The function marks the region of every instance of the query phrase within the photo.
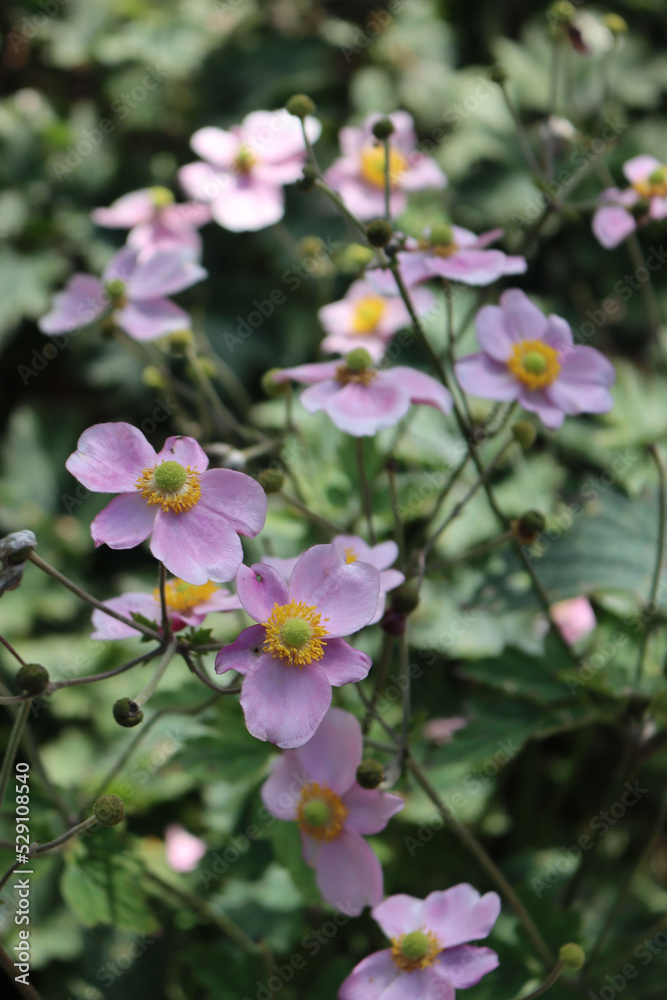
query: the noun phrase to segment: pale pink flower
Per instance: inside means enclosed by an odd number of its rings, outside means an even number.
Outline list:
[[[145,260],[155,250],[186,248],[199,257],[202,249],[198,228],[211,220],[210,211],[206,205],[195,202],[176,204],[172,193],[165,187],[159,186],[137,190],[115,200],[109,207],[94,209],[90,216],[99,227],[130,229],[127,239],[127,244],[142,251],[142,256]]]
[[[388,345],[397,331],[412,324],[407,308],[394,287],[393,294],[379,294],[375,286],[364,280],[358,280],[350,286],[344,298],[320,308],[318,317],[327,334],[322,343],[322,349],[329,353],[336,353],[344,355],[357,348],[366,349],[375,363],[381,360]],[[424,316],[432,306],[435,298],[425,289],[419,288],[412,291],[413,303],[418,314]]]
[[[602,204],[594,214],[592,222],[593,232],[602,246],[609,249],[615,247],[632,232],[654,220],[661,220],[667,217],[667,166],[654,157],[642,154],[632,158],[623,165],[623,171],[631,186],[623,190],[613,188],[605,190],[600,197]]]
[[[577,643],[591,632],[597,625],[595,614],[589,600],[583,596],[572,598],[557,602],[550,607],[551,615],[565,640],[571,644]]]
[[[138,248],[124,247],[113,258],[105,270],[101,280],[91,275],[75,274],[69,281],[64,291],[55,295],[52,309],[38,323],[40,330],[47,335],[55,335],[86,326],[110,311],[113,322],[135,340],[149,341],[190,326],[190,319],[187,313],[165,297],[186,289],[207,276],[207,271],[194,261],[191,249],[158,250],[142,261]]]
[[[208,469],[209,460],[199,444],[191,437],[169,437],[158,454],[138,429],[123,421],[93,425],[80,436],[77,450],[67,460],[66,467],[83,485],[94,492],[119,493],[92,521],[91,532],[95,545],[105,544],[114,549],[131,549],[152,535],[150,551],[170,572],[188,583],[201,586],[209,581],[226,582],[233,578],[244,555],[238,533],[254,537],[262,529],[266,515],[266,495],[258,483],[243,473],[226,469]]]
[[[284,369],[274,376],[276,382],[293,380],[310,385],[299,397],[307,412],[313,413],[323,410],[339,429],[354,436],[373,436],[379,431],[396,425],[407,413],[412,404],[430,405],[446,414],[450,412],[452,405],[451,395],[443,385],[421,371],[405,366],[383,369],[375,369],[367,352],[359,349],[350,353],[344,362],[336,360],[330,362],[309,364]]]
[[[216,657],[216,672],[237,671],[245,676],[240,700],[248,730],[254,736],[286,748],[301,746],[311,738],[330,706],[333,687],[365,679],[371,666],[371,657],[347,644],[342,637],[354,633],[369,623],[376,611],[380,586],[379,571],[365,562],[346,563],[343,547],[332,545],[317,545],[306,551],[294,566],[288,587],[274,568],[264,564],[240,567],[237,576],[237,591],[244,609],[258,624],[244,630],[235,642],[220,650]]]
[[[325,172],[325,180],[342,198],[347,208],[360,219],[365,220],[383,216],[385,209],[385,145],[373,136],[373,126],[381,118],[388,117],[396,129],[389,139],[390,211],[393,217],[403,212],[407,204],[406,192],[445,187],[447,180],[442,170],[432,158],[416,149],[417,140],[411,115],[404,111],[398,111],[387,116],[371,113],[360,127],[347,126],[341,129],[339,137],[342,156]]]
[[[440,717],[429,720],[425,725],[423,730],[423,734],[425,738],[440,746],[446,745],[452,742],[455,733],[466,727],[468,723],[466,719],[462,717]]]
[[[315,869],[317,885],[324,899],[342,913],[356,917],[366,905],[380,903],[383,891],[382,868],[376,856],[363,837],[383,831],[391,817],[404,807],[402,797],[376,789],[364,789],[356,782],[356,771],[363,757],[363,741],[360,723],[349,713],[337,708],[330,708],[312,738],[298,749],[285,751],[274,763],[271,774],[261,789],[263,802],[271,814],[282,820],[299,823],[305,861]]]
[[[484,306],[476,316],[477,338],[482,352],[461,359],[456,365],[457,379],[465,391],[485,398],[507,402],[516,400],[527,410],[537,413],[547,428],[554,430],[560,427],[566,415],[607,412],[614,404],[609,390],[615,379],[615,371],[610,361],[594,348],[574,344],[570,326],[564,319],[553,314],[547,317],[519,289],[509,289],[500,297],[500,306]]]
[[[203,840],[190,834],[185,828],[177,824],[170,824],[165,831],[165,838],[166,860],[169,867],[178,872],[187,872],[193,870],[207,851],[207,845]]]
[[[198,627],[209,613],[241,610],[241,604],[237,596],[224,587],[209,582],[201,586],[195,586],[175,578],[166,581],[165,590],[167,609],[172,631],[176,632],[186,627]],[[111,609],[128,617],[138,614],[161,627],[162,612],[159,589],[155,589],[152,593],[142,592],[128,592],[104,602]],[[138,631],[96,608],[91,615],[95,631],[90,635],[93,639],[112,640],[138,636]]]
[[[195,132],[191,139],[191,147],[203,160],[184,166],[179,172],[179,181],[189,197],[209,204],[213,219],[226,229],[234,232],[258,230],[279,222],[284,213],[284,185],[294,183],[301,176],[306,157],[306,152],[300,121],[283,109],[275,112],[255,111],[248,115],[240,125],[232,126],[228,131],[213,127],[206,127]],[[319,136],[321,126],[315,118],[307,118],[304,123],[309,140],[313,143]]]
[[[471,946],[468,942],[485,938],[490,932],[500,912],[500,898],[494,891],[482,895],[466,882],[446,890],[432,892],[423,900],[403,894],[388,897],[373,909],[372,915],[391,942],[391,947],[370,955],[359,963],[340,988],[339,1000],[455,1000],[455,990],[474,986],[483,976],[497,968],[499,962],[497,954],[491,948]]]

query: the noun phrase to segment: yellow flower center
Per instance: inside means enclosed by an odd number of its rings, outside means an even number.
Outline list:
[[[558,358],[558,352],[553,348],[539,340],[528,340],[514,344],[512,348],[512,354],[507,363],[508,367],[514,376],[531,390],[540,389],[552,384],[556,378],[561,367]]]
[[[163,186],[155,186],[150,189],[150,195],[152,203],[157,209],[166,207],[174,202],[174,195],[169,189]]]
[[[303,787],[300,800],[297,806],[297,821],[303,833],[318,840],[330,841],[337,838],[342,832],[345,820],[349,811],[339,796],[326,786],[314,782],[308,784]]]
[[[181,513],[190,509],[199,501],[201,494],[199,473],[174,461],[169,460],[143,470],[136,483],[136,487],[149,505],[158,504],[165,510]]]
[[[378,188],[385,188],[385,167],[386,161],[384,145],[365,147],[361,154],[361,174],[367,182]],[[409,164],[407,159],[395,149],[390,148],[389,155],[389,173],[390,187],[395,188],[398,184],[403,174],[408,170]]]
[[[632,186],[642,198],[647,199],[654,197],[667,197],[667,167],[663,166],[657,168],[647,177],[641,180],[634,182]]]
[[[386,311],[387,305],[384,299],[379,296],[367,296],[355,302],[352,318],[352,329],[354,334],[363,335],[375,330]]]
[[[292,601],[285,605],[274,604],[271,614],[265,625],[265,637],[262,650],[290,665],[297,666],[301,669],[315,660],[320,660],[323,656],[323,648],[326,644],[322,640],[328,633],[321,623],[321,616],[318,612],[316,606],[309,606],[302,602]]]
[[[433,964],[438,954],[443,948],[436,935],[429,931],[418,930],[408,934],[392,939],[392,958],[395,964],[403,971],[410,972],[423,969]]]
[[[357,561],[358,557],[355,551],[352,547],[345,547],[344,552],[345,550],[346,564],[350,564]]]
[[[172,612],[186,612],[209,599],[219,589],[215,583],[209,582],[201,586],[192,585],[175,577],[165,585],[165,595],[168,610]],[[160,597],[160,592],[157,588],[152,594],[159,603]]]
[[[248,174],[257,161],[257,158],[254,152],[249,146],[241,145],[233,162],[233,170],[238,173],[243,174]]]

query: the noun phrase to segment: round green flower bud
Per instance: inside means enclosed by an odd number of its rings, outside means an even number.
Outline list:
[[[215,362],[210,357],[202,356],[197,358],[199,370],[203,372],[210,380],[215,377],[217,373]],[[196,378],[196,373],[192,366],[188,366],[188,372],[192,378]]]
[[[300,192],[305,193],[309,192],[313,189],[318,176],[317,170],[312,166],[308,164],[304,166],[302,176],[295,182],[295,186]]]
[[[290,385],[289,381],[276,381],[274,376],[282,370],[278,368],[273,368],[266,371],[261,378],[261,385],[264,392],[267,396],[274,398],[287,394],[290,390]]]
[[[267,468],[261,471],[258,476],[258,480],[267,495],[281,491],[284,482],[284,474],[278,469]]]
[[[452,228],[449,224],[443,223],[439,223],[430,228],[430,241],[432,246],[449,246],[453,241],[453,233]]]
[[[576,6],[568,0],[556,0],[556,2],[552,3],[548,10],[548,15],[552,20],[571,21],[576,14]]]
[[[372,359],[368,351],[363,348],[357,348],[349,352],[345,357],[345,363],[348,369],[353,372],[357,372],[362,371],[367,368],[372,367]]]
[[[369,243],[375,247],[385,247],[391,240],[394,234],[393,228],[389,223],[382,219],[375,219],[368,223],[366,227],[366,235]]]
[[[142,382],[150,388],[165,390],[168,388],[168,381],[161,370],[156,365],[148,365],[143,370],[141,376]]]
[[[582,948],[577,943],[567,943],[560,948],[559,953],[559,961],[568,969],[576,970],[581,969],[585,962],[585,954]]]
[[[303,119],[310,115],[315,114],[316,106],[312,99],[308,96],[304,94],[296,94],[288,99],[285,106],[289,114],[299,118]]]
[[[48,672],[42,665],[35,663],[30,663],[22,666],[18,671],[16,675],[16,679],[18,684],[23,690],[32,695],[38,695],[45,689],[49,682],[49,676]]]
[[[113,709],[113,715],[116,722],[120,725],[126,728],[131,728],[139,724],[143,721],[144,713],[136,703],[128,698],[122,698],[115,702]]]
[[[123,800],[119,796],[112,794],[104,794],[97,799],[93,806],[93,814],[98,821],[104,826],[110,827],[119,824],[125,816],[125,812]]]
[[[527,450],[533,445],[536,439],[537,433],[535,426],[529,420],[517,420],[513,425],[511,429],[514,439],[518,442],[522,449]]]
[[[530,510],[525,513],[513,523],[514,530],[516,538],[523,544],[531,545],[546,526],[546,520],[542,513],[536,510]]]
[[[356,243],[351,243],[343,248],[335,257],[336,266],[341,273],[357,274],[363,268],[374,258],[374,251],[368,246]]]
[[[414,582],[408,582],[402,584],[392,592],[391,599],[392,606],[402,613],[407,614],[415,610],[418,606],[420,602],[419,589]]]
[[[172,332],[166,339],[168,346],[172,353],[179,355],[185,354],[188,348],[194,343],[194,334],[189,328]]]
[[[602,20],[606,27],[615,35],[619,35],[626,34],[629,30],[628,25],[624,18],[617,14],[613,13],[608,13],[602,16]]]
[[[372,130],[374,135],[377,139],[382,140],[389,138],[395,132],[395,128],[390,118],[386,117],[382,117],[374,124]]]
[[[374,789],[378,787],[384,779],[384,767],[379,761],[373,758],[364,758],[359,765],[356,772],[356,779],[359,785],[365,789]]]
[[[494,65],[489,69],[488,74],[492,82],[499,84],[503,83],[507,80],[508,74],[502,65]]]

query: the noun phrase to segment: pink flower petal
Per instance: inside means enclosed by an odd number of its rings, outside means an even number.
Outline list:
[[[246,612],[258,622],[266,623],[270,617],[275,605],[283,606],[289,602],[288,588],[276,570],[267,564],[257,563],[249,567],[243,565],[239,567],[236,579],[237,591],[240,600]]]
[[[336,375],[341,362],[337,360],[327,362],[301,365],[283,369],[278,373],[276,373],[275,380],[281,382],[285,382],[292,379],[299,382],[310,383],[319,383],[330,379],[334,379]]]
[[[195,131],[190,140],[190,146],[197,155],[218,167],[230,167],[239,150],[240,142],[238,135],[228,132],[216,127],[205,127]]]
[[[206,278],[209,273],[196,262],[191,251],[186,248],[170,250],[157,250],[147,260],[139,262],[128,284],[128,297],[132,299],[153,300],[179,292]]]
[[[393,960],[391,948],[370,955],[359,963],[339,988],[339,1000],[380,1000],[387,988],[401,973]],[[414,996],[410,1000],[417,1000]]]
[[[292,572],[300,556],[286,558],[267,556],[263,557],[263,564],[268,565],[277,571],[283,580],[288,584]]]
[[[475,947],[467,945],[462,945],[452,948],[448,948],[442,952],[433,967],[434,972],[446,982],[456,989],[466,988],[476,985],[483,976],[493,971],[499,964],[498,955],[488,947]]]
[[[40,319],[38,324],[40,331],[48,335],[55,335],[88,325],[104,313],[110,304],[110,300],[98,278],[84,274],[75,274],[68,282],[64,290],[54,296],[51,310]]]
[[[192,871],[207,851],[207,844],[202,840],[192,835],[179,824],[171,824],[165,831],[166,862],[174,871],[181,872]]]
[[[518,256],[509,256],[498,250],[470,249],[460,249],[447,258],[434,257],[430,260],[431,274],[477,286],[489,284],[504,275],[525,273],[527,266],[525,258]]]
[[[283,748],[290,748],[300,746],[312,737],[331,703],[331,686],[325,672],[314,662],[302,669],[284,664],[278,659],[271,658],[271,662],[262,658],[248,673],[244,682],[240,700],[248,730],[255,738],[272,742]]]
[[[131,228],[139,224],[150,221],[155,214],[156,210],[150,188],[146,188],[129,193],[117,199],[107,208],[96,208],[91,213],[91,218],[99,226],[115,228]]]
[[[103,273],[103,281],[106,283],[113,281],[120,281],[126,284],[130,281],[137,267],[138,254],[138,250],[126,245],[117,252],[108,264]]]
[[[261,651],[266,635],[262,625],[254,625],[243,630],[234,642],[224,647],[217,652],[215,662],[215,673],[221,674],[234,670],[245,676],[261,657],[268,661],[274,659],[268,654]]]
[[[585,596],[581,596],[557,602],[551,606],[550,611],[553,618],[566,641],[571,644],[578,642],[592,631],[597,625],[595,614],[589,601]]]
[[[337,708],[330,708],[312,738],[294,752],[301,768],[307,779],[329,787],[335,794],[342,795],[355,784],[356,770],[363,756],[363,741],[360,722],[352,714]]]
[[[355,436],[374,436],[378,431],[395,426],[407,413],[411,404],[409,393],[401,386],[382,380],[379,376],[369,385],[350,383],[331,396],[325,406],[325,410],[335,425],[341,430]]]
[[[232,232],[253,231],[265,228],[280,221],[284,214],[284,196],[282,187],[251,180],[243,188],[235,183],[236,178],[233,177],[229,189],[212,201],[211,208],[213,219],[224,228]]]
[[[363,835],[373,835],[384,829],[390,818],[403,809],[405,804],[404,800],[401,796],[388,793],[379,789],[364,789],[355,782],[343,797],[344,804],[348,807],[349,813],[345,822],[345,828]]]
[[[481,353],[465,357],[456,363],[455,368],[457,379],[465,392],[485,398],[501,401],[512,401],[518,397],[520,390],[520,384],[505,365],[495,361],[485,354]]]
[[[413,404],[430,405],[448,415],[452,408],[452,397],[448,390],[439,382],[427,374],[416,369],[405,366],[399,366],[379,372],[378,377],[383,383],[398,386],[407,391]]]
[[[431,966],[424,969],[406,973],[397,978],[382,994],[382,1000],[415,1000],[415,998],[428,998],[428,1000],[455,1000],[455,991],[453,987],[437,974],[435,966]]]
[[[273,761],[271,773],[261,788],[261,797],[264,804],[271,814],[284,821],[294,821],[297,817],[297,807],[300,800],[303,787],[308,781],[296,752],[292,751],[286,751]]]
[[[303,391],[300,396],[300,401],[308,413],[316,413],[326,408],[329,402],[340,390],[340,384],[336,381],[330,380],[312,385]]]
[[[305,157],[305,149],[301,125],[298,119],[291,115],[284,108],[277,111],[255,111],[246,116],[240,128],[242,138],[258,156],[263,161],[278,163],[298,155]],[[310,141],[315,143],[321,131],[321,125],[317,119],[309,116],[305,120],[305,127]]]
[[[202,585],[209,581],[226,582],[233,579],[244,555],[239,538],[232,526],[222,518],[198,504],[190,510],[180,513],[158,509],[150,548],[154,556],[161,561],[172,574],[191,584]]]
[[[548,318],[547,327],[543,335],[544,342],[555,349],[560,352],[568,352],[573,346],[573,334],[570,326],[565,319],[554,314],[550,314]]]
[[[194,438],[186,436],[171,436],[165,442],[163,447],[157,456],[158,462],[173,461],[202,473],[208,468],[209,460],[203,449]]]
[[[321,843],[316,865],[316,881],[323,898],[340,912],[352,916],[358,916],[365,906],[374,906],[382,898],[383,878],[380,862],[368,844],[357,834],[344,829],[337,838]]]
[[[501,363],[506,363],[510,357],[514,344],[523,339],[514,324],[510,324],[505,321],[505,312],[498,306],[484,306],[478,312],[475,320],[477,340],[482,350],[491,358]]]
[[[627,179],[631,184],[644,180],[658,168],[662,166],[661,162],[652,156],[642,154],[634,157],[625,162],[622,169]]]
[[[562,409],[568,416],[584,412],[595,413],[605,413],[613,407],[613,398],[609,389],[615,380],[615,369],[606,357],[594,349],[586,346],[575,346],[561,356],[561,370],[557,379],[548,389],[546,393],[550,402]]]
[[[400,177],[400,187],[407,191],[414,191],[432,188],[444,188],[447,184],[447,178],[438,164],[431,157],[420,154],[413,154],[408,157],[411,167]]]
[[[180,330],[189,329],[191,322],[189,315],[177,305],[167,299],[154,299],[150,300],[134,300],[114,312],[114,320],[118,326],[125,330],[128,335],[134,339],[141,342],[154,340]]]
[[[259,483],[244,473],[226,469],[212,469],[201,476],[201,493],[200,506],[226,519],[238,533],[254,538],[262,529],[266,520],[267,508],[266,494]]]
[[[229,173],[219,172],[207,163],[197,161],[181,167],[178,173],[178,178],[182,188],[189,197],[195,199],[199,202],[210,202],[219,196],[230,187],[231,182]]]
[[[423,918],[424,900],[404,894],[396,894],[386,899],[373,909],[372,916],[379,925],[386,937],[392,939],[419,929],[423,924]]]
[[[530,390],[524,385],[520,386],[518,398],[520,404],[525,409],[538,415],[546,427],[551,430],[556,430],[563,424],[564,412],[560,406],[552,402],[550,396],[555,384],[547,389]]]
[[[596,210],[592,220],[592,230],[598,241],[604,248],[609,249],[616,247],[620,243],[637,228],[633,215],[624,208],[619,206],[603,206]]]
[[[141,592],[130,592],[104,602],[105,606],[129,618],[133,613],[137,613],[150,620],[159,623],[161,616],[161,611],[159,603],[152,594]],[[90,637],[97,640],[114,640],[135,637],[141,633],[99,610],[95,609],[92,614],[92,622],[95,628]]]
[[[448,948],[471,941],[487,937],[496,921],[500,912],[501,904],[498,894],[494,892],[488,892],[483,896],[469,884],[461,883],[447,890],[433,892],[426,897],[423,905],[422,920],[426,929],[434,933],[444,948]]]
[[[139,429],[125,422],[109,422],[90,426],[79,438],[76,451],[70,455],[66,462],[66,469],[87,488],[96,492],[128,492],[135,489],[137,479],[142,471],[153,466],[156,461],[156,453]]]
[[[356,649],[340,638],[326,639],[323,658],[319,663],[326,672],[332,686],[338,687],[350,683],[355,683],[366,678],[372,665],[371,657],[367,654]]]
[[[153,532],[156,515],[156,506],[149,507],[140,493],[136,492],[117,495],[93,520],[90,529],[95,546],[106,544],[113,549],[127,549],[132,548],[144,541]]]
[[[312,547],[301,556],[292,573],[289,591],[290,600],[302,601],[309,605],[315,605],[322,616],[324,624],[331,638],[346,636],[357,631],[369,622],[376,609],[380,583],[378,570],[369,564],[359,562],[346,564],[344,551],[337,545],[318,545]]]
[[[503,314],[507,331],[513,342],[525,340],[543,339],[548,323],[547,319],[540,309],[532,302],[524,292],[518,289],[508,289],[500,296],[500,304]]]

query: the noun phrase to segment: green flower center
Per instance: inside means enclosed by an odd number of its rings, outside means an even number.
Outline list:
[[[451,226],[442,222],[432,227],[430,233],[430,240],[432,245],[442,245],[447,246],[453,242],[453,232]]]
[[[309,622],[301,618],[291,618],[286,620],[281,630],[281,639],[287,646],[298,649],[304,646],[312,638],[312,629]]]
[[[410,961],[414,961],[422,959],[428,954],[431,947],[431,941],[425,932],[420,931],[416,931],[405,935],[401,943],[401,949],[404,956]]]
[[[664,166],[662,166],[657,168],[650,174],[648,179],[651,184],[664,184],[667,180],[667,168]]]
[[[157,466],[153,473],[153,479],[156,486],[161,490],[168,492],[174,492],[181,489],[186,482],[187,476],[187,472],[185,468],[174,460],[164,462]]]
[[[155,208],[162,208],[174,203],[174,198],[173,193],[167,188],[163,186],[155,186],[150,189],[150,196]]]
[[[525,354],[523,358],[523,366],[526,371],[534,375],[541,375],[546,371],[547,365],[547,360],[541,352],[533,351]]]
[[[372,359],[368,351],[363,348],[357,348],[349,352],[345,357],[345,363],[348,369],[353,372],[360,372],[366,369],[372,365]]]
[[[125,283],[119,279],[113,279],[107,283],[106,290],[111,299],[115,301],[121,298],[125,292]]]
[[[322,827],[326,825],[330,819],[331,815],[331,809],[327,802],[320,799],[312,799],[304,804],[302,808],[302,815],[305,822],[314,827]]]

